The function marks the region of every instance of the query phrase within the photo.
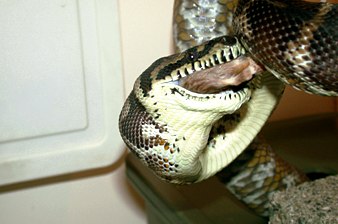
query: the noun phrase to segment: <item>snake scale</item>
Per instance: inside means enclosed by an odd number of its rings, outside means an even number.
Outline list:
[[[315,3],[305,3],[300,1],[250,0],[239,0],[231,26],[232,11],[237,2],[232,0],[218,1],[209,0],[181,1],[176,0],[174,8],[176,45],[179,53],[158,59],[139,76],[122,109],[119,120],[119,127],[122,138],[133,153],[158,176],[168,182],[182,184],[199,182],[221,171],[218,176],[237,197],[261,215],[267,216],[267,201],[273,191],[303,182],[306,177],[275,155],[268,145],[255,138],[278,103],[284,89],[284,82],[302,90],[321,95],[338,96],[337,56],[337,6],[333,4]]]

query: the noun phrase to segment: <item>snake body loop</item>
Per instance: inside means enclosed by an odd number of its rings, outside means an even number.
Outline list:
[[[264,65],[267,69],[284,82],[291,85],[296,88],[313,94],[329,96],[338,96],[338,4],[320,3],[312,3],[295,0],[287,0],[283,1],[273,0],[240,0],[234,16],[234,32],[240,39],[243,45],[250,53],[254,60],[259,62]]]
[[[225,0],[221,1],[215,0],[210,0],[178,1],[176,0],[174,4],[174,21],[173,26],[175,43],[177,52],[181,52],[187,49],[219,36],[228,35],[233,35],[232,18],[233,12],[238,0]]]

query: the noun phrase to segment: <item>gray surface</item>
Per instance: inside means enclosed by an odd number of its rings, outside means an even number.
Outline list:
[[[294,223],[311,224],[309,223],[324,224],[331,224],[338,223],[338,176],[332,176],[303,184],[296,187],[289,188],[288,190],[274,194],[271,202],[272,206],[272,215],[269,223],[273,224]]]

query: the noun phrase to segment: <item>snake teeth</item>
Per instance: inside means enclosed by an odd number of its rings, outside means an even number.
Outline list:
[[[244,49],[240,44],[235,44],[237,45],[229,46],[225,46],[224,48],[216,50],[215,52],[211,54],[201,58],[199,58],[189,63],[187,63],[183,66],[176,69],[171,72],[170,77],[166,78],[166,81],[176,82],[181,79],[194,73],[199,71],[208,69],[226,63],[230,62],[240,57],[240,56],[245,54],[245,50]]]
[[[197,60],[199,61],[195,61],[193,64],[195,69],[195,71],[199,71],[205,69],[205,66],[200,62],[202,61]]]

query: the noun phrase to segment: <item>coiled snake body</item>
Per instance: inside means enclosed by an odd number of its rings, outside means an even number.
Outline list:
[[[335,17],[338,7],[328,4],[320,4],[318,8],[296,2],[295,6],[309,10],[310,13],[305,13],[294,19],[284,20],[290,16],[285,10],[289,10],[285,2],[257,0],[240,1],[234,20],[234,28],[236,36],[221,36],[200,44],[201,38],[191,38],[198,45],[183,52],[159,59],[143,72],[136,81],[133,89],[126,101],[119,118],[119,124],[121,135],[128,146],[146,166],[150,167],[159,177],[173,183],[192,183],[201,181],[215,174],[231,163],[254,139],[275,107],[284,89],[284,84],[268,72],[260,72],[259,66],[264,65],[266,69],[285,81],[301,89],[323,95],[338,95],[337,58],[337,22],[327,23],[326,18]],[[270,191],[304,181],[304,177],[293,169],[280,169],[278,165],[286,163],[268,159],[258,164],[257,158],[246,166],[254,168],[256,173],[264,170],[272,173],[256,179],[256,188],[263,188]],[[235,194],[241,182],[247,177],[252,177],[251,170],[249,173],[245,171],[230,181],[229,186]],[[262,203],[259,197],[265,192],[255,190],[255,197],[241,198],[253,208]],[[280,175],[278,181],[284,184],[270,187],[269,183],[274,185],[273,176],[276,172]],[[255,146],[255,140],[251,147],[257,149],[254,157],[261,157],[257,153],[261,151],[263,145]],[[188,36],[177,31],[176,36],[188,40]],[[270,150],[263,150],[267,157],[272,158]],[[271,16],[277,17],[276,22],[267,22]],[[266,215],[266,206],[258,213]],[[272,161],[274,165],[269,169],[267,163]],[[276,38],[271,41],[266,40],[272,36]],[[178,0],[175,7],[181,7]],[[293,32],[296,27],[302,31]],[[325,55],[320,51],[329,50]],[[317,35],[323,35],[319,41]],[[311,31],[311,36],[304,35]],[[175,22],[183,22],[182,18]],[[308,25],[311,21],[315,21],[312,25]],[[289,27],[291,31],[287,29],[281,27]]]
[[[296,88],[312,93],[329,96],[338,96],[338,45],[338,21],[337,4],[313,3],[298,1],[276,1],[254,0],[248,1],[244,0],[240,0],[234,16],[234,26],[235,32],[240,38],[243,44],[255,60],[263,64],[266,68],[280,79]]]

